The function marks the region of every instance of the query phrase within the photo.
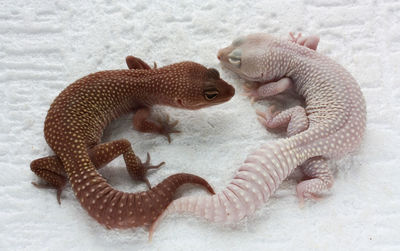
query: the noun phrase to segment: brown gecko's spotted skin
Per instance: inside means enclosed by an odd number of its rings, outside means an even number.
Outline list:
[[[151,106],[157,104],[188,109],[198,109],[228,101],[234,94],[234,88],[221,79],[217,71],[192,62],[186,62],[175,64],[158,69],[152,69],[140,59],[127,56],[127,63],[130,70],[113,70],[94,73],[80,79],[66,88],[52,103],[45,121],[44,132],[46,140],[56,155],[35,160],[31,164],[32,171],[56,188],[58,200],[68,178],[76,197],[92,217],[109,228],[126,228],[140,226],[152,223],[170,203],[177,188],[184,183],[196,183],[204,186],[213,194],[212,189],[205,180],[197,176],[183,173],[170,176],[158,185],[146,192],[128,193],[113,189],[96,170],[122,154],[130,175],[136,179],[143,180],[150,186],[145,176],[147,169],[157,168],[164,163],[151,167],[149,155],[146,162],[142,163],[134,153],[129,142],[123,139],[101,144],[100,140],[104,129],[112,120],[121,115],[135,110],[134,126],[138,131],[158,133],[169,137],[169,133],[179,132],[173,128],[177,123],[155,123],[148,119]]]

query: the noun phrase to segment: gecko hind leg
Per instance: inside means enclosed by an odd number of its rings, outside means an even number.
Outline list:
[[[151,185],[146,176],[148,170],[153,169],[157,169],[166,163],[162,162],[157,165],[150,165],[150,156],[147,152],[147,158],[145,162],[143,162],[135,155],[130,142],[125,139],[121,139],[101,144],[95,146],[89,150],[89,156],[96,168],[100,168],[122,154],[126,165],[127,170],[132,179],[145,182],[147,186],[151,189]]]
[[[48,156],[50,157],[45,157],[32,161],[30,165],[31,170],[38,176],[47,182],[49,184],[41,184],[34,182],[31,183],[38,188],[53,188],[57,190],[57,200],[60,205],[61,203],[61,194],[63,189],[64,189],[67,182],[67,176],[64,170],[63,164],[60,159],[56,156]]]
[[[318,194],[325,190],[330,188],[333,184],[333,176],[325,158],[321,157],[315,157],[308,160],[303,164],[301,165],[301,169],[303,172],[309,179],[303,181],[298,184],[296,189],[299,200],[301,205],[303,204],[305,198],[319,199]]]
[[[163,162],[157,165],[150,165],[150,156],[148,153],[146,162],[142,163],[132,150],[130,142],[124,139],[114,141],[100,144],[98,144],[89,150],[89,155],[91,160],[98,170],[114,159],[123,154],[128,172],[132,179],[137,180],[144,181],[149,188],[152,188],[146,176],[148,170],[152,169],[156,169],[166,163]],[[61,205],[61,195],[62,191],[65,187],[67,181],[67,177],[61,160],[56,156],[49,156],[32,161],[30,166],[32,171],[38,176],[47,182],[49,184],[40,184],[33,182],[31,183],[39,188],[55,188],[57,191],[57,200]]]

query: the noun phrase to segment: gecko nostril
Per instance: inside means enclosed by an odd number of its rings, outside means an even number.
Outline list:
[[[217,54],[218,61],[219,59],[220,61],[222,57],[221,56],[222,52],[221,54],[221,50],[219,50]]]

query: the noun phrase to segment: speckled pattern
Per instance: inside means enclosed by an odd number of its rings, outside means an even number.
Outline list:
[[[213,193],[212,189],[206,181],[195,175],[181,173],[171,176],[149,191],[137,193],[127,193],[113,189],[96,170],[122,154],[128,170],[133,178],[143,179],[148,182],[145,177],[147,169],[155,167],[149,165],[149,159],[144,163],[135,155],[129,141],[121,140],[100,144],[100,140],[104,129],[110,122],[121,115],[135,110],[139,112],[145,110],[146,116],[142,117],[143,113],[134,116],[134,124],[137,129],[144,132],[152,132],[169,135],[170,131],[161,126],[148,120],[147,111],[155,104],[166,105],[186,109],[198,109],[228,101],[234,94],[234,88],[221,79],[217,71],[192,62],[186,62],[175,64],[158,69],[152,69],[140,59],[127,56],[127,63],[131,70],[116,70],[94,73],[80,79],[69,86],[55,99],[50,108],[45,121],[44,132],[46,140],[56,155],[33,161],[30,166],[34,172],[58,190],[58,200],[68,178],[76,197],[91,216],[108,228],[127,228],[145,225],[153,222],[171,201],[177,188],[186,183],[196,183],[204,186]]]
[[[389,250],[399,250],[400,214],[399,150],[400,134],[400,67],[400,4],[398,0],[314,0],[256,1],[251,0],[119,1],[1,0],[0,5],[0,200],[0,250],[180,250],[227,250],[231,251],[256,250]],[[44,119],[53,100],[68,84],[89,73],[110,69],[124,69],[126,55],[134,55],[144,59],[151,67],[156,60],[159,67],[187,60],[218,69],[221,77],[236,88],[236,94],[230,101],[223,104],[195,111],[159,106],[153,107],[152,116],[163,118],[165,113],[169,114],[172,121],[179,120],[177,127],[182,133],[173,135],[171,144],[162,136],[132,130],[132,112],[114,121],[105,129],[102,141],[107,142],[122,139],[129,140],[136,155],[145,162],[147,151],[151,154],[152,163],[166,162],[165,166],[147,176],[150,182],[154,186],[170,175],[181,172],[196,174],[206,179],[218,193],[230,182],[248,154],[264,144],[285,136],[266,130],[257,120],[256,109],[265,112],[272,105],[276,106],[273,112],[297,105],[297,101],[289,100],[274,102],[282,97],[260,100],[252,104],[244,94],[244,80],[221,66],[216,56],[218,50],[240,36],[257,32],[267,33],[286,38],[289,31],[320,35],[318,51],[344,66],[360,84],[367,106],[367,125],[364,139],[359,151],[331,164],[335,182],[320,201],[306,200],[303,209],[298,206],[296,186],[303,177],[299,168],[284,181],[261,209],[232,227],[209,222],[191,215],[169,215],[161,225],[151,243],[147,241],[148,231],[144,228],[109,231],[87,214],[82,208],[68,183],[62,194],[61,206],[56,202],[54,190],[47,191],[33,188],[31,182],[41,180],[28,167],[32,160],[53,154],[43,135]],[[99,171],[111,186],[124,192],[140,192],[148,189],[145,183],[132,181],[125,168],[124,158],[120,156]],[[186,186],[176,197],[208,193],[199,187]]]
[[[218,56],[222,64],[238,74],[244,79],[261,83],[261,87],[272,83],[275,87],[268,91],[250,93],[252,97],[259,98],[262,93],[265,97],[275,95],[293,86],[296,92],[305,98],[305,109],[299,106],[280,113],[259,113],[259,119],[268,128],[279,126],[288,126],[289,137],[266,143],[248,156],[228,186],[214,196],[186,197],[174,201],[165,212],[189,212],[212,221],[230,223],[239,221],[244,217],[250,215],[264,204],[281,184],[297,166],[302,166],[302,170],[309,179],[298,183],[297,192],[301,201],[305,197],[316,197],[316,194],[332,186],[333,177],[326,163],[327,159],[338,158],[358,148],[365,130],[366,120],[366,108],[364,99],[359,86],[353,77],[344,68],[327,57],[316,52],[316,43],[300,43],[296,40],[278,39],[266,34],[253,34],[235,39],[231,45],[219,51]],[[289,111],[290,116],[279,116]],[[278,121],[274,126],[273,122],[277,117]],[[298,117],[302,119],[289,119]]]

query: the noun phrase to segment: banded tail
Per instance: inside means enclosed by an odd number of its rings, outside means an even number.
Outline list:
[[[133,193],[128,193],[116,190],[109,185],[105,179],[100,176],[89,159],[81,159],[87,163],[86,168],[79,169],[80,175],[75,175],[76,169],[72,173],[68,173],[74,193],[82,205],[92,217],[96,219],[99,223],[104,225],[108,228],[127,228],[141,226],[150,224],[156,220],[159,215],[163,212],[172,201],[176,191],[181,185],[188,183],[192,183],[200,185],[206,188],[210,193],[214,194],[213,190],[206,180],[198,176],[185,173],[181,173],[170,176],[148,191]],[[65,170],[69,170],[68,166]]]
[[[298,135],[290,138],[278,140],[264,145],[249,155],[241,166],[233,179],[224,190],[212,196],[184,197],[173,201],[168,207],[153,224],[150,230],[150,240],[155,229],[163,218],[168,214],[177,212],[181,213],[188,212],[214,222],[219,222],[230,223],[237,222],[246,216],[251,214],[265,203],[275,191],[285,178],[286,179],[294,169],[308,158],[302,150],[300,140],[298,140]]]

